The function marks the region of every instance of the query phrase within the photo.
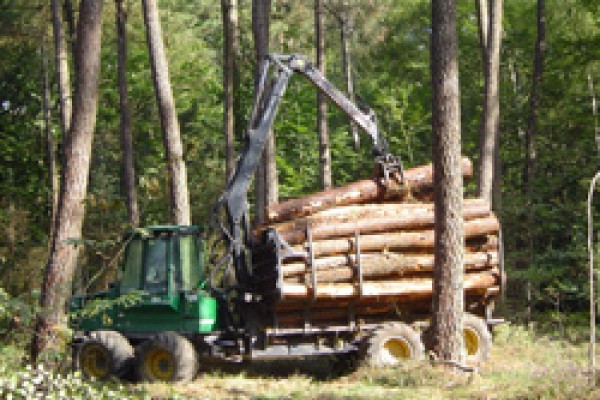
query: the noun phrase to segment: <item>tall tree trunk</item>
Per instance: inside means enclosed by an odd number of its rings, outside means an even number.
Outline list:
[[[163,43],[157,0],[142,0],[147,41],[150,55],[150,60],[153,79],[163,135],[169,179],[172,217],[175,224],[188,226],[191,222],[186,168],[183,156],[183,151],[179,125],[169,77],[168,65]]]
[[[44,132],[46,147],[46,157],[48,172],[48,176],[50,184],[50,223],[48,246],[50,250],[51,241],[54,233],[59,194],[59,176],[56,161],[55,144],[54,135],[51,128],[50,93],[50,87],[45,36],[43,37],[41,46],[43,91],[42,104],[44,127]]]
[[[100,63],[102,0],[81,0],[80,15],[78,26],[78,41],[76,57],[79,65],[72,124],[64,142],[62,180],[55,232],[45,271],[40,302],[41,310],[37,322],[31,348],[31,356],[34,361],[44,352],[55,345],[52,340],[58,327],[65,322],[65,307],[74,273],[77,249],[67,241],[72,238],[80,238],[85,209],[85,198],[87,189],[93,136],[96,120],[98,87],[100,71]]]
[[[462,204],[462,187],[463,181],[461,171],[460,95],[459,88],[457,53],[456,14],[455,0],[432,0],[431,70],[433,91],[432,118],[434,177],[435,195],[435,239],[433,309],[430,340],[433,350],[440,359],[462,362],[462,317],[464,305],[463,292],[463,252],[464,236]]]
[[[319,142],[319,154],[320,172],[321,188],[326,189],[331,188],[332,184],[331,159],[327,118],[327,99],[325,95],[317,90],[317,126]],[[315,38],[316,60],[316,67],[324,76],[326,73],[326,63],[325,40],[323,0],[315,0],[314,5]]]
[[[59,96],[61,128],[63,135],[66,135],[70,128],[72,111],[71,93],[67,49],[65,37],[63,29],[61,7],[60,0],[52,0],[52,18],[54,38],[55,54],[56,70]]]
[[[268,137],[260,164],[256,172],[255,185],[255,223],[263,223],[265,216],[265,207],[278,202],[277,179],[275,152],[275,142],[272,130]],[[271,4],[271,0],[252,0],[252,27],[255,46],[256,67],[255,72],[255,88],[258,82],[260,67],[265,57],[269,51],[269,24]]]
[[[350,18],[350,14],[348,9],[349,5],[345,2],[344,5],[344,9],[339,16],[341,36],[342,58],[343,69],[348,97],[353,103],[355,102],[354,85],[352,74],[352,60],[350,50],[350,38],[352,30]],[[350,126],[351,130],[354,149],[358,151],[360,144],[360,139],[358,127],[354,123],[350,122]]]
[[[126,12],[124,8],[123,0],[115,0],[116,14],[117,42],[117,68],[120,106],[120,130],[122,153],[122,167],[123,187],[125,191],[128,214],[130,224],[136,228],[139,224],[139,213],[137,197],[132,138],[132,121],[131,112],[128,99],[127,62],[127,30],[126,26],[127,18]]]
[[[495,167],[498,161],[499,127],[500,108],[499,97],[499,80],[500,52],[502,28],[502,0],[491,0],[488,8],[488,0],[478,0],[479,22],[485,84],[483,100],[483,112],[480,135],[479,152],[480,150],[478,185],[479,196],[490,202],[495,210],[497,205],[493,203],[494,198],[499,196],[494,196],[494,183],[499,172]]]
[[[237,0],[221,0],[222,18],[224,38],[224,47],[223,51],[224,57],[223,77],[224,99],[224,133],[226,145],[226,182],[233,176],[235,165],[235,137],[236,127],[235,102],[236,94],[237,57],[239,46],[237,36],[238,14],[238,9]]]
[[[527,234],[529,259],[528,264],[530,268],[533,266],[534,258],[534,244],[535,234],[533,230],[535,225],[535,192],[534,188],[535,182],[535,172],[537,158],[536,149],[536,140],[538,124],[538,116],[541,86],[543,76],[544,56],[545,48],[546,44],[545,39],[545,0],[537,0],[537,36],[535,45],[535,49],[531,92],[530,97],[530,105],[525,142],[526,150],[526,158],[524,180],[527,197],[527,208],[528,212],[527,221]],[[531,316],[531,305],[532,293],[531,282],[527,280],[526,287],[527,304],[526,313],[527,322],[529,323]]]

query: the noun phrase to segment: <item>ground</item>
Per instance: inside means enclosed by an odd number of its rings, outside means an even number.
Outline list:
[[[327,360],[260,364],[253,367],[233,366],[202,372],[194,382],[173,385],[161,384],[146,384],[145,388],[153,398],[176,398],[181,397],[219,399],[464,399],[600,399],[600,388],[591,384],[586,366],[587,358],[587,347],[582,335],[570,339],[564,333],[561,338],[537,334],[520,327],[505,326],[496,328],[494,346],[490,359],[477,373],[467,374],[450,373],[442,367],[434,367],[425,362],[408,364],[398,369],[374,369],[363,367],[347,375],[333,377]]]

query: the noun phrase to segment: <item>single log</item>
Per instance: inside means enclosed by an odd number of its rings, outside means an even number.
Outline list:
[[[417,229],[432,228],[434,224],[434,206],[431,202],[426,204],[410,203],[385,203],[383,204],[373,204],[346,206],[333,208],[299,220],[264,226],[258,229],[255,233],[259,235],[269,227],[277,230],[281,237],[291,245],[302,243],[306,240],[307,229],[310,229],[313,240],[325,239],[352,235],[356,232],[362,234],[388,232],[406,229]],[[489,203],[481,199],[465,200],[463,212],[465,221],[489,216],[491,211]]]
[[[381,178],[357,181],[348,185],[324,191],[272,205],[266,208],[266,223],[280,222],[310,215],[316,212],[337,206],[374,202],[386,199],[403,199],[410,195],[432,186],[433,178],[433,171],[432,164],[406,170],[403,175],[403,188],[393,187],[399,185],[386,185]],[[462,171],[464,176],[468,177],[472,175],[472,163],[468,158],[462,158]]]
[[[372,251],[394,251],[421,248],[431,248],[434,244],[434,230],[411,232],[397,232],[382,234],[361,235],[359,239],[361,251],[367,252]],[[355,237],[315,241],[312,244],[312,252],[314,257],[321,257],[325,255],[332,255],[353,252],[355,247]],[[495,215],[490,217],[473,220],[465,222],[464,227],[464,233],[466,238],[470,238],[490,234],[497,234],[499,227],[499,223]],[[296,252],[301,252],[305,250],[304,246],[297,245],[292,247]]]
[[[434,260],[433,254],[423,255],[407,255],[399,253],[367,253],[360,256],[361,267],[363,278],[370,278],[386,276],[400,276],[410,273],[424,271],[429,272],[433,270]],[[356,272],[356,256],[352,254],[345,256],[334,256],[315,260],[314,266],[317,270],[317,282],[340,282],[352,279]],[[483,253],[466,253],[464,257],[464,267],[467,271],[472,270],[490,268],[498,265],[498,252],[485,252]],[[303,275],[307,272],[307,266],[303,263],[294,263],[281,266],[284,277]]]
[[[411,278],[402,280],[369,282],[363,282],[362,297],[359,297],[359,289],[355,284],[341,283],[324,283],[317,286],[315,295],[316,299],[355,298],[375,298],[382,301],[387,298],[392,298],[406,296],[431,296],[432,290],[432,278]],[[483,272],[471,273],[465,274],[464,283],[464,287],[465,291],[476,291],[480,290],[484,291],[498,283],[498,271],[485,271]],[[288,299],[307,299],[313,297],[312,290],[303,284],[291,283],[283,283],[281,290],[282,297]]]

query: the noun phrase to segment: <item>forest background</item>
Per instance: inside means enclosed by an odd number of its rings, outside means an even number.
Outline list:
[[[545,53],[537,114],[537,133],[533,140],[528,129],[537,25],[535,0],[512,0],[504,3],[500,77],[499,201],[494,204],[503,226],[508,283],[504,316],[515,322],[535,319],[535,311],[544,313],[540,320],[562,324],[567,318],[580,319],[588,304],[585,202],[589,183],[600,161],[600,131],[594,105],[600,79],[600,8],[595,0],[545,1]],[[4,228],[0,240],[0,283],[4,297],[31,302],[41,284],[51,223],[51,190],[44,113],[44,57],[50,79],[50,127],[60,155],[60,112],[54,72],[50,6],[44,1],[0,1],[0,222]],[[406,167],[431,162],[430,2],[418,0],[350,0],[345,10],[351,22],[350,48],[354,86],[359,100],[373,108],[395,154],[401,156]],[[223,133],[223,31],[220,6],[211,0],[159,2],[164,40],[183,142],[193,223],[203,225],[225,183],[225,139]],[[79,260],[74,291],[82,291],[99,270],[107,266],[124,230],[129,226],[122,179],[117,80],[117,40],[112,3],[104,7],[99,104],[84,228],[84,251]],[[141,226],[170,222],[168,178],[150,68],[142,14],[138,1],[124,2],[127,11],[129,99],[132,111],[134,151]],[[279,197],[284,200],[320,189],[316,92],[302,79],[293,79],[275,125]],[[458,1],[458,21],[463,153],[478,162],[484,79],[475,2]],[[312,1],[273,1],[271,13],[271,52],[304,54],[314,59],[314,27]],[[369,176],[372,168],[371,147],[363,135],[360,150],[354,150],[348,121],[332,106],[328,116],[334,186]],[[236,148],[243,146],[243,132],[252,97],[255,60],[251,28],[251,1],[239,1],[239,90],[236,97]],[[345,87],[337,3],[332,0],[325,17],[327,75],[340,89]],[[476,179],[466,182],[465,196],[473,196],[477,191]],[[528,177],[528,162],[535,160],[535,175]],[[91,283],[102,288],[110,278]]]

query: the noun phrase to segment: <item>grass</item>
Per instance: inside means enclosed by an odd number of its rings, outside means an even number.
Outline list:
[[[143,387],[155,398],[255,399],[429,399],[600,399],[600,388],[589,385],[586,373],[587,347],[585,343],[578,343],[545,335],[531,333],[519,327],[502,326],[497,328],[493,350],[490,358],[477,374],[457,374],[425,362],[411,363],[396,369],[375,369],[362,367],[346,376],[331,377],[328,362],[310,360],[290,362],[265,363],[246,368],[235,367],[204,372],[194,382],[174,385],[160,384],[148,384]]]

